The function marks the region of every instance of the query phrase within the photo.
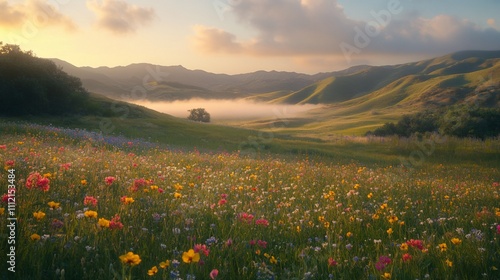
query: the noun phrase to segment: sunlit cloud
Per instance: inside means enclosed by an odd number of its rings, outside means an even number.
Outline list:
[[[240,43],[236,42],[236,36],[223,30],[215,28],[206,27],[201,25],[196,25],[194,29],[195,34],[193,38],[193,42],[196,48],[202,52],[211,53],[215,53],[219,52],[226,53],[237,53],[242,51],[243,47]]]
[[[256,35],[252,39],[243,40],[236,35],[221,29],[215,29],[210,27],[196,28],[194,36],[197,50],[204,52],[269,56],[300,56],[309,55],[313,56],[324,55],[334,56],[345,55],[346,51],[340,46],[352,46],[351,53],[359,56],[392,54],[409,55],[424,53],[430,55],[435,55],[467,49],[498,49],[500,45],[500,32],[491,28],[484,28],[471,21],[444,14],[426,18],[407,11],[407,16],[401,16],[406,10],[402,4],[395,5],[393,11],[372,11],[373,19],[362,21],[349,18],[337,1],[327,0],[303,0],[299,1],[277,0],[245,0],[234,6],[230,12],[234,14],[238,21],[254,30]],[[490,19],[487,24],[494,27],[495,21]]]
[[[5,0],[0,0],[0,27],[9,28],[22,28],[25,24],[30,23],[31,26],[41,27],[48,26],[60,26],[69,31],[73,31],[78,28],[75,23],[68,17],[59,11],[58,7],[50,4],[46,1],[40,0],[31,0],[26,3],[14,4],[9,4],[9,2]]]
[[[155,16],[155,11],[151,8],[145,8],[129,4],[127,2],[118,0],[105,0],[101,1],[95,0],[87,0],[87,7],[96,15],[97,19],[96,23],[98,27],[111,31],[113,33],[118,34],[133,33],[141,26],[143,26],[151,22]]]

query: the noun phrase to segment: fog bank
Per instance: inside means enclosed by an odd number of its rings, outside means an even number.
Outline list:
[[[321,105],[311,105],[313,104],[299,105],[271,104],[254,102],[242,99],[234,100],[200,99],[192,99],[190,100],[182,100],[169,102],[133,101],[131,103],[147,107],[156,111],[182,118],[186,118],[189,114],[188,110],[196,108],[205,108],[210,115],[213,121],[234,120],[249,120],[265,118],[272,118],[281,119],[295,117],[301,113],[311,109],[317,108]]]

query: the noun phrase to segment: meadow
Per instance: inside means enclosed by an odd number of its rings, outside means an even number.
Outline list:
[[[468,164],[434,159],[418,166],[408,166],[358,161],[336,161],[334,156],[326,158],[296,154],[247,156],[237,152],[202,152],[195,149],[177,150],[144,141],[117,137],[96,138],[82,130],[44,129],[37,127],[29,130],[4,132],[0,136],[0,183],[2,187],[0,209],[2,278],[11,279],[500,279],[500,171],[494,158],[482,163],[470,154]],[[9,210],[13,210],[17,221],[15,235],[15,273],[8,271],[9,235],[7,231]],[[9,204],[8,185],[15,185],[15,205]],[[349,149],[363,149],[362,143],[354,143]]]

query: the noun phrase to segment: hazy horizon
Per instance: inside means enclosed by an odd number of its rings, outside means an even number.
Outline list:
[[[149,108],[159,112],[164,113],[181,118],[187,118],[189,114],[188,110],[198,108],[204,108],[211,115],[211,120],[215,122],[222,121],[235,120],[239,121],[261,119],[269,119],[267,118],[278,119],[293,118],[306,111],[324,106],[324,105],[303,104],[298,105],[282,104],[272,104],[260,102],[256,102],[243,99],[210,99],[195,98],[187,100],[165,101],[137,101],[129,100],[128,102]]]

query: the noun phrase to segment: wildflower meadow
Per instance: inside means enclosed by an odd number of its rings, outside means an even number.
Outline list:
[[[179,151],[134,140],[105,142],[55,129],[33,131],[7,133],[0,135],[0,156],[2,167],[0,174],[1,196],[0,209],[1,279],[500,279],[500,172],[496,167],[449,164],[430,164],[414,168],[337,162],[304,156],[264,156],[251,158],[232,152]],[[10,216],[15,218],[14,244],[9,243]],[[15,272],[8,271],[12,245],[15,250]]]

